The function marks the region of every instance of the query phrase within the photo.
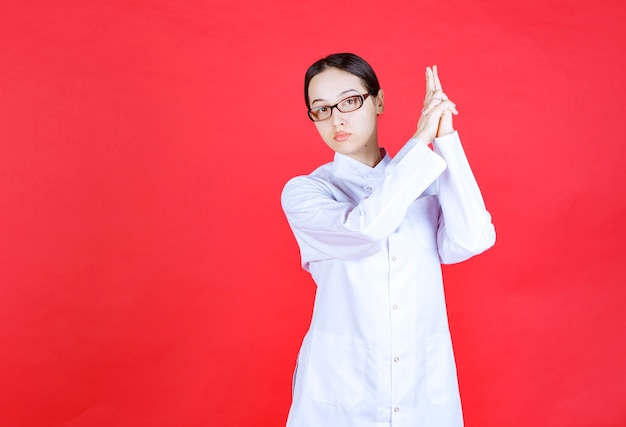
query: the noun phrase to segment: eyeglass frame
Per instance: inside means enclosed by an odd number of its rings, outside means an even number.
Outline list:
[[[342,113],[348,113],[356,111],[361,108],[362,108],[365,103],[365,101],[369,96],[374,94],[370,92],[364,93],[366,94],[361,94],[351,95],[341,99],[339,102],[331,106],[326,106],[326,105],[315,107],[310,107],[307,112],[308,116],[312,122],[319,122],[327,120],[332,117],[332,110],[335,108]],[[353,97],[358,97],[362,98],[361,105],[357,108],[353,110],[346,112],[342,111],[338,106],[344,101]],[[320,108],[323,107],[330,108],[330,112],[329,116],[323,119],[319,120],[315,120],[311,115],[311,111],[316,108]]]

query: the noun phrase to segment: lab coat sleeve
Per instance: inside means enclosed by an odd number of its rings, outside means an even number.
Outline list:
[[[449,264],[463,261],[490,248],[495,242],[495,229],[491,221],[491,215],[486,209],[481,193],[463,149],[457,131],[444,137],[436,139],[433,145],[435,152],[441,155],[445,160],[448,166],[437,180],[438,196],[441,207],[437,236],[439,255],[442,263]]]
[[[300,247],[303,265],[306,270],[309,262],[332,258],[347,259],[357,259],[375,253],[386,237],[398,228],[404,217],[408,207],[429,185],[433,183],[446,167],[445,161],[426,146],[412,138],[396,157],[386,166],[384,183],[368,197],[358,203],[336,196],[331,184],[314,176],[303,176],[294,178],[287,183],[283,190],[281,200],[283,209]]]

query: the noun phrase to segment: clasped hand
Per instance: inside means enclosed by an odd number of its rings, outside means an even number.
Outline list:
[[[423,109],[417,125],[417,130],[414,137],[427,144],[433,141],[435,137],[439,137],[447,135],[454,132],[452,116],[458,114],[456,106],[447,96],[443,91],[438,74],[437,65],[426,68],[426,92]]]

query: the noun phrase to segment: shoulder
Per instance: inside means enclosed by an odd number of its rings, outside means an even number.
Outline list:
[[[314,186],[321,187],[329,185],[332,180],[333,161],[319,167],[309,174],[297,176],[289,179],[283,188],[283,194],[287,190],[289,190],[293,188]]]
[[[322,196],[332,196],[331,184],[332,176],[332,162],[321,166],[308,175],[297,176],[290,179],[284,186],[281,195],[281,201],[284,209],[297,203],[302,200]]]

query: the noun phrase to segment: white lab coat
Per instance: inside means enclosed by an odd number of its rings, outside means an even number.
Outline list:
[[[460,262],[491,247],[495,241],[495,231],[456,132],[434,141],[434,151],[412,138],[392,161],[388,154],[374,169],[341,154],[335,154],[334,161],[322,166],[309,175],[294,178],[287,183],[282,194],[283,209],[300,248],[303,268],[310,272],[317,286],[312,322],[301,347],[294,379],[293,399],[287,423],[288,427],[455,427],[463,425],[454,359],[446,313],[440,263]]]

